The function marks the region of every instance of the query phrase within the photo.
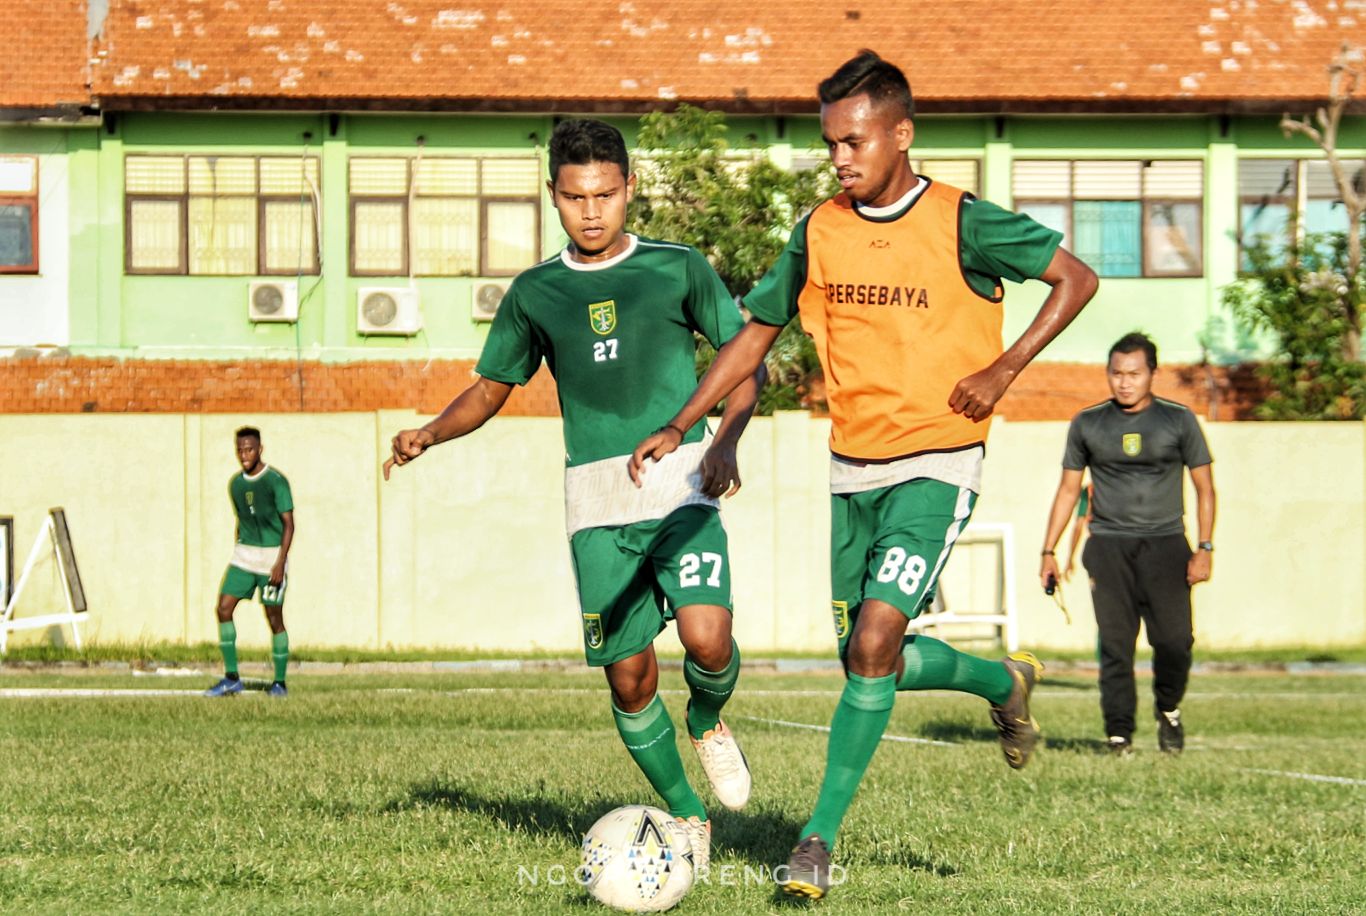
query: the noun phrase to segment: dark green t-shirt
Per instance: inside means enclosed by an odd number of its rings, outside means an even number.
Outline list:
[[[237,517],[237,542],[245,545],[263,547],[277,547],[282,543],[283,527],[282,513],[293,511],[292,493],[287,479],[274,468],[267,466],[254,477],[247,477],[243,471],[231,477],[229,488],[230,498]]]
[[[1047,268],[1062,239],[1061,234],[1037,222],[1027,215],[1011,212],[993,203],[969,196],[960,211],[959,237],[960,257],[964,276],[975,291],[986,297],[994,296],[1000,278],[1018,282],[1038,278]],[[757,320],[772,325],[784,325],[798,314],[798,297],[807,277],[806,227],[809,216],[799,221],[779,258],[743,302]],[[884,222],[897,219],[913,206],[914,198],[895,210],[866,218]],[[865,208],[856,208],[861,215],[870,212]]]
[[[736,334],[743,323],[737,304],[703,255],[692,247],[629,236],[629,250],[601,264],[580,264],[565,252],[523,272],[515,279],[502,301],[475,371],[484,377],[509,384],[526,384],[544,360],[557,381],[569,467],[631,453],[640,441],[670,421],[697,386],[694,331],[718,348]],[[685,435],[684,442],[700,441],[705,431],[702,420]]]
[[[1090,467],[1093,487],[1090,528],[1092,534],[1146,536],[1184,533],[1183,468],[1199,468],[1212,462],[1204,435],[1191,409],[1174,402],[1155,397],[1151,405],[1139,413],[1126,413],[1112,399],[1083,410],[1071,421],[1062,467],[1073,471]]]

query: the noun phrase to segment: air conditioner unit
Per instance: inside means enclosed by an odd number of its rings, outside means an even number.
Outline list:
[[[295,322],[298,318],[298,297],[297,282],[293,280],[281,280],[277,281],[257,281],[249,283],[248,316],[252,322]]]
[[[414,335],[423,328],[418,290],[408,287],[361,287],[357,294],[357,326],[359,333],[369,335]]]
[[[471,314],[474,321],[493,321],[500,304],[510,285],[510,280],[475,279],[473,287]]]

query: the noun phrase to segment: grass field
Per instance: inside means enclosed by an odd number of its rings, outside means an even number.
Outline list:
[[[655,800],[617,740],[599,676],[564,673],[293,677],[286,702],[254,694],[215,702],[182,694],[210,680],[5,669],[0,678],[0,913],[602,913],[569,879],[582,831],[612,806]],[[888,734],[943,743],[883,742],[842,831],[836,857],[848,880],[814,908],[834,913],[1360,913],[1366,902],[1366,677],[1266,674],[1198,676],[1184,706],[1189,750],[1177,760],[1159,755],[1146,713],[1130,760],[1102,756],[1097,695],[1090,675],[1056,675],[1043,683],[1034,706],[1048,744],[1022,773],[1004,766],[982,701],[937,693],[899,697]],[[842,683],[837,676],[746,673],[727,714],[752,763],[756,790],[745,812],[716,811],[712,882],[696,886],[675,912],[688,914],[792,912],[802,906],[779,900],[764,870],[784,862],[822,776],[826,735],[779,722],[826,726]],[[131,696],[16,696],[14,691],[150,689],[175,694]],[[667,671],[661,684],[677,724],[684,708],[681,676]],[[701,773],[687,748],[684,759],[697,786]]]

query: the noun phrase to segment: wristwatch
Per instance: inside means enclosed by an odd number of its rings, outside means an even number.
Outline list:
[[[1209,552],[1213,553],[1214,549],[1213,541],[1201,541],[1198,545],[1198,550]]]

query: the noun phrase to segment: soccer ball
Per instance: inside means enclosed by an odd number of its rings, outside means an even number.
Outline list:
[[[668,813],[657,808],[641,805],[618,807],[601,817],[584,836],[578,879],[596,900],[611,907],[630,912],[654,912],[666,910],[675,905],[689,891],[694,879],[691,844],[687,834]]]

